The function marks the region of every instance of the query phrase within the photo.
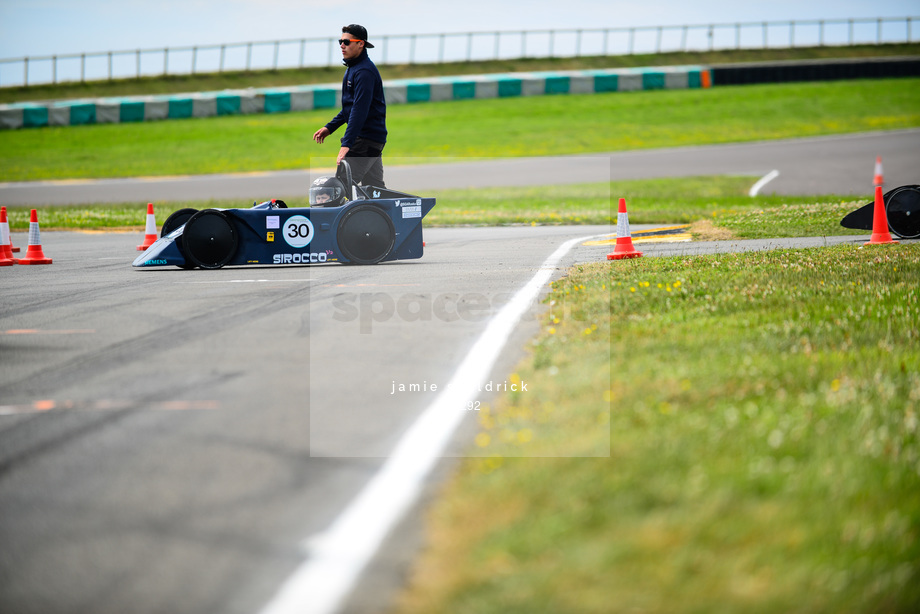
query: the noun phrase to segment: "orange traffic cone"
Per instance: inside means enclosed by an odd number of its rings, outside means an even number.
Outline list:
[[[4,222],[4,227],[6,230],[7,243],[9,246],[11,252],[19,252],[20,248],[13,246],[10,232],[8,222]],[[6,206],[0,207],[0,211],[6,212]]]
[[[875,167],[873,185],[877,187],[883,185],[883,169],[882,165],[881,156],[877,156]]]
[[[863,245],[876,244],[899,243],[893,240],[889,230],[882,189],[881,185],[875,187],[875,201],[873,213],[873,231],[869,241]]]
[[[41,244],[39,225],[37,217],[37,211],[32,209],[30,215],[29,242],[25,256],[17,260],[18,264],[30,265],[31,264],[51,264],[52,260],[44,255]]]
[[[9,233],[6,208],[0,208],[0,266],[13,266],[16,262],[10,249],[9,238]]]
[[[631,238],[629,227],[625,198],[620,198],[617,219],[617,235],[616,244],[614,252],[607,255],[607,260],[616,260],[626,258],[633,258],[640,257],[644,254],[635,250]]]
[[[147,208],[145,236],[143,243],[137,246],[137,251],[144,251],[148,248],[158,239],[157,228],[152,203],[148,203]]]

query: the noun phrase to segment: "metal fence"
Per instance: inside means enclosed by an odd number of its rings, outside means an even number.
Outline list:
[[[532,58],[552,58],[739,49],[841,46],[914,42],[913,24],[919,17],[747,22],[667,26],[501,31],[392,35],[374,38],[377,64],[409,64]],[[0,87],[137,78],[147,76],[285,69],[336,65],[341,59],[335,38],[326,37],[112,51],[0,59]]]

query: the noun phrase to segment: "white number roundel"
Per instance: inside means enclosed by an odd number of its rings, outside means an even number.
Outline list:
[[[314,235],[314,228],[311,221],[303,216],[297,215],[289,218],[285,221],[282,231],[283,237],[287,244],[294,248],[301,248],[306,246],[311,242]]]

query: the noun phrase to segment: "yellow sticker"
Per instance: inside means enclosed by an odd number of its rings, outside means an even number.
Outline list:
[[[267,236],[266,237],[268,242],[273,242],[274,240],[274,232],[267,232]]]

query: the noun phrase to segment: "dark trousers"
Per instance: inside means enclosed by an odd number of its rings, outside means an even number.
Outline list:
[[[358,137],[346,156],[351,168],[353,181],[364,186],[386,187],[384,182],[382,160],[381,155],[385,144],[371,141]]]

